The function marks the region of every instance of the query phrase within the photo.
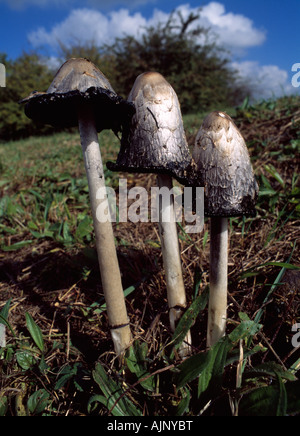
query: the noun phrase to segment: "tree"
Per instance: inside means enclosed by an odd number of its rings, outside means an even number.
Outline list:
[[[18,102],[29,94],[34,90],[42,91],[46,91],[53,79],[52,75],[47,66],[41,63],[40,58],[37,54],[31,54],[25,53],[14,61],[8,60],[6,56],[2,56],[3,62],[6,68],[6,88],[0,88],[0,139],[5,140],[28,136],[35,133],[45,133],[50,128],[37,126],[25,116],[24,109]]]
[[[117,91],[122,95],[128,95],[136,77],[146,71],[158,71],[171,83],[178,95],[183,113],[215,109],[219,107],[238,104],[249,94],[249,90],[237,84],[237,75],[230,67],[230,60],[224,56],[225,51],[213,41],[210,30],[195,25],[200,15],[192,13],[185,19],[179,10],[171,14],[166,24],[160,24],[155,27],[146,28],[140,39],[129,35],[122,38],[117,38],[113,44],[105,47],[103,53],[114,57],[114,72],[111,80]]]

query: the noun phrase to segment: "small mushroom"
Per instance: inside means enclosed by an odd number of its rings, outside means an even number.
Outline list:
[[[241,216],[254,216],[258,190],[258,186],[254,176],[247,147],[243,138],[230,116],[222,112],[212,112],[205,119],[196,137],[193,153],[193,158],[196,164],[197,170],[196,180],[199,186],[204,186],[205,190],[205,215],[211,217],[210,236],[211,240],[210,253],[210,290],[207,339],[207,346],[210,347],[214,344],[225,334],[227,311],[227,284],[228,262],[228,217]]]
[[[99,204],[97,197],[99,190],[106,192],[103,167],[97,132],[107,128],[117,131],[134,113],[134,107],[120,97],[116,95],[109,82],[99,69],[91,62],[86,59],[79,58],[69,60],[60,68],[46,93],[35,92],[21,102],[26,103],[25,110],[26,115],[35,121],[61,127],[79,126],[83,154],[88,181],[98,257],[104,294],[107,306],[107,310],[110,327],[116,353],[121,356],[130,344],[131,336],[115,245],[112,225],[108,218],[104,223],[97,220],[96,211]],[[102,210],[110,211],[106,197],[101,205]]]
[[[184,177],[184,170],[191,160],[184,131],[180,107],[176,93],[160,73],[148,72],[138,76],[127,100],[135,104],[136,112],[127,131],[123,132],[120,151],[116,163],[107,163],[108,168],[114,171],[118,171],[146,173],[156,173],[159,188],[165,187],[170,191],[173,187],[172,176],[180,180]],[[186,297],[183,279],[179,246],[174,209],[174,199],[171,195],[159,202],[159,227],[162,249],[163,261],[166,275],[167,293],[169,309],[170,324],[173,331],[186,306]],[[192,341],[189,333],[182,347],[181,352],[182,356],[188,348],[188,344]],[[164,216],[169,218],[164,220]]]

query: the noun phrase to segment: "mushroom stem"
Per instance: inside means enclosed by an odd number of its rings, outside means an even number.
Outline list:
[[[93,218],[97,252],[100,269],[103,290],[106,302],[109,324],[116,354],[121,356],[130,344],[131,336],[119,267],[115,245],[112,225],[109,219],[109,208],[107,196],[102,200],[101,209],[107,211],[106,222],[100,222],[95,214],[99,205],[99,200],[97,200],[97,192],[101,189],[106,191],[103,167],[97,132],[92,108],[87,104],[80,107],[78,113],[78,119],[80,136],[89,188],[91,206]]]
[[[228,281],[227,277],[228,269],[228,218],[218,217],[211,217],[211,223],[210,236],[211,240],[210,245],[210,290],[208,314],[207,347],[209,348],[215,344],[219,339],[225,335],[227,311],[227,287]]]
[[[186,307],[186,296],[182,272],[180,252],[174,207],[174,197],[172,193],[171,195],[166,195],[163,202],[160,194],[159,201],[159,228],[162,250],[163,262],[165,271],[169,312],[170,325],[173,332],[175,331],[177,321],[180,319]],[[173,187],[172,176],[166,175],[158,174],[157,179],[159,189],[166,187],[170,192]],[[189,331],[180,349],[180,354],[184,356],[190,353],[191,335]]]

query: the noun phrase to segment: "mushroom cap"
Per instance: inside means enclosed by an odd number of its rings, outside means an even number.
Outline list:
[[[196,165],[196,176],[193,185],[204,186],[205,191],[204,204],[205,216],[211,216],[229,217],[238,216],[255,216],[255,206],[258,194],[258,186],[254,176],[249,154],[246,144],[240,132],[231,118],[225,113],[216,111],[211,113],[205,118],[201,127],[196,137],[193,153],[193,159]]]
[[[93,105],[97,130],[100,131],[106,128],[111,128],[116,131],[120,130],[120,126],[126,119],[131,117],[134,112],[134,107],[117,95],[104,75],[92,62],[87,59],[79,58],[71,58],[62,65],[56,74],[52,83],[46,92],[33,92],[19,103],[25,103],[25,112],[28,117],[39,123],[52,125],[56,127],[74,127],[78,125],[78,107],[84,102]]]
[[[127,100],[134,103],[136,111],[131,120],[129,127],[123,132],[120,151],[116,163],[108,162],[107,167],[113,171],[148,173],[159,173],[168,174],[181,181],[184,171],[191,159],[185,135],[179,101],[174,90],[161,74],[154,72],[147,72],[138,76]]]

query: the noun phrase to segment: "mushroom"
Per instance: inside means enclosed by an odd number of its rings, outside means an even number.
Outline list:
[[[120,151],[116,163],[108,162],[107,167],[114,171],[156,173],[159,188],[167,188],[169,193],[173,186],[172,177],[180,181],[184,176],[184,169],[189,164],[191,159],[184,131],[180,107],[176,93],[170,85],[161,74],[154,72],[147,72],[138,76],[127,100],[135,104],[136,112],[127,131],[123,133]],[[159,202],[159,228],[166,281],[170,323],[173,332],[177,323],[186,307],[186,297],[183,278],[178,238],[174,208],[174,198],[173,194]],[[191,341],[189,333],[182,345],[181,354],[185,353]]]
[[[21,102],[26,103],[25,110],[26,115],[35,121],[61,127],[79,126],[83,154],[89,189],[99,263],[103,289],[107,307],[108,318],[115,350],[118,355],[122,355],[131,342],[131,335],[125,302],[115,245],[112,225],[108,217],[105,222],[100,222],[97,218],[96,211],[99,204],[97,197],[99,190],[106,192],[104,173],[97,132],[110,127],[116,132],[134,113],[134,107],[120,97],[116,95],[109,82],[99,69],[90,60],[79,58],[69,60],[60,68],[46,93],[35,92]],[[101,208],[109,213],[107,195],[102,201]]]
[[[247,147],[243,138],[230,116],[223,112],[211,112],[205,119],[196,137],[193,153],[193,158],[196,164],[197,172],[196,178],[199,186],[204,186],[205,192],[204,204],[205,215],[211,217],[210,228],[210,291],[208,317],[207,346],[211,347],[225,334],[227,311],[228,238],[228,217],[241,216],[255,216],[255,205],[258,193],[258,186],[255,179]]]

